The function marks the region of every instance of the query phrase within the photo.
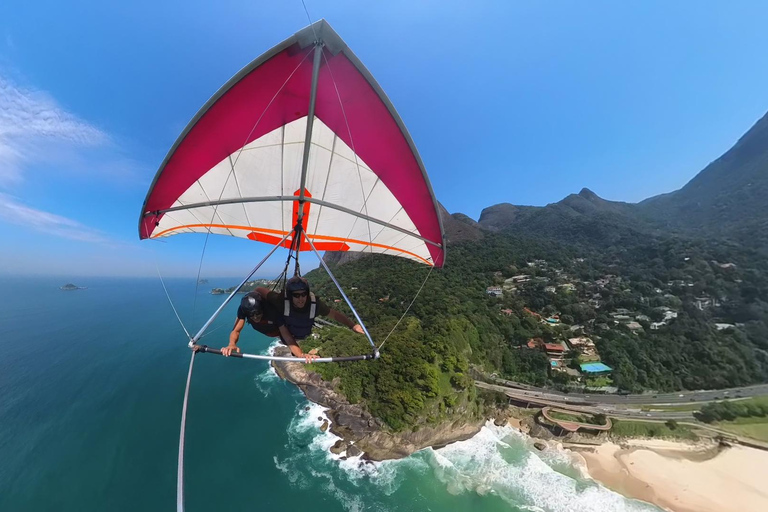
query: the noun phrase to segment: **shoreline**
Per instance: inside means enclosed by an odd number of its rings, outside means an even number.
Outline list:
[[[741,512],[753,510],[768,510],[768,488],[763,482],[768,470],[768,451],[741,446],[725,447],[712,440],[693,443],[650,439],[577,439],[573,442],[547,435],[540,437],[532,418],[504,414],[493,422],[499,425],[505,424],[527,435],[536,449],[542,451],[562,447],[569,451],[575,464],[584,476],[628,498],[640,500],[673,512]],[[328,408],[328,429],[342,439],[330,451],[345,456],[361,452],[364,459],[375,460],[402,458],[428,446],[437,448],[473,437],[485,422],[458,422],[427,431],[394,434],[383,431],[381,424],[358,406],[351,405],[333,389],[333,384],[323,382],[319,375],[308,373],[297,363],[272,363],[279,376],[299,387],[309,401]],[[346,451],[350,448],[356,451],[351,454]]]
[[[618,444],[610,442],[594,446],[565,445],[582,458],[587,476],[605,486],[627,497],[644,501],[674,512],[741,512],[751,510],[768,510],[768,489],[765,485],[765,475],[768,470],[768,452],[743,446],[723,447],[713,442],[686,443],[661,440],[631,439]]]
[[[440,424],[402,432],[390,432],[379,419],[374,417],[361,405],[350,404],[344,395],[336,390],[336,383],[323,381],[319,374],[306,370],[303,364],[289,361],[273,361],[272,365],[279,377],[297,386],[309,401],[327,408],[328,430],[342,439],[334,447],[334,453],[342,453],[354,445],[354,453],[360,451],[365,459],[376,461],[405,458],[415,452],[427,447],[439,448],[460,441],[466,440],[477,434],[485,423],[485,419],[458,416],[451,421]],[[274,355],[285,355],[288,351],[287,347],[279,346],[274,349]]]

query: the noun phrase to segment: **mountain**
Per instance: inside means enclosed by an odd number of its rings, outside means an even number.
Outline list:
[[[652,197],[636,204],[605,200],[586,188],[559,201],[542,207],[502,203],[485,208],[477,222],[462,213],[451,214],[440,204],[440,212],[448,245],[479,240],[487,233],[507,233],[567,243],[604,247],[650,238],[663,238],[673,235],[679,236],[729,239],[745,246],[768,251],[768,114],[766,114],[723,155],[709,165],[680,190]],[[341,263],[357,258],[357,255],[326,253],[326,260]]]
[[[543,207],[525,206],[518,206],[507,203],[491,206],[482,211],[478,224],[486,230],[547,239],[570,243],[587,243],[591,245],[613,245],[630,236],[634,238],[643,233],[651,234],[656,230],[654,224],[638,216],[632,204],[609,201],[601,198],[585,187],[577,194],[572,194],[560,201]]]
[[[480,227],[493,231],[503,230],[514,224],[522,219],[526,218],[530,212],[541,208],[540,207],[524,206],[519,206],[508,203],[501,203],[484,209],[481,214],[478,223]]]
[[[703,235],[725,235],[745,241],[756,241],[767,246],[765,234],[768,224],[768,114],[766,114],[723,155],[710,164],[680,190],[646,199],[637,205],[637,210],[644,216],[673,229],[693,232]]]
[[[469,241],[477,240],[483,237],[483,230],[479,223],[467,216],[461,213],[449,214],[442,204],[439,204],[439,210],[441,217],[446,240],[446,244],[454,244]]]
[[[325,380],[338,380],[345,393],[366,404],[370,413],[394,430],[414,432],[474,407],[470,368],[480,368],[509,380],[568,389],[577,382],[566,373],[553,372],[544,353],[524,348],[531,338],[566,340],[575,326],[594,341],[602,361],[613,369],[610,378],[616,387],[630,391],[726,388],[768,381],[768,273],[765,269],[765,255],[748,246],[768,247],[768,115],[741,138],[733,148],[703,170],[682,189],[635,204],[605,200],[587,188],[544,207],[499,204],[485,208],[477,222],[460,213],[451,214],[439,206],[449,252],[445,267],[438,272],[426,273],[421,266],[401,258],[373,255],[335,269],[338,280],[348,283],[362,283],[356,291],[355,306],[376,340],[390,338],[377,365],[323,365]],[[364,341],[345,330],[323,332],[325,349],[334,354]],[[328,276],[319,272],[308,274],[318,294],[331,297],[336,293]],[[562,324],[555,328],[536,319],[538,315],[557,315]],[[618,321],[620,309],[632,314],[634,323]],[[521,273],[531,277],[506,287],[507,280]],[[490,298],[488,292],[491,286],[504,287],[501,296]],[[354,257],[326,253],[326,259]]]
[[[521,206],[505,203],[494,205],[483,210],[478,223],[484,230],[501,231],[554,239],[565,242],[584,241],[601,245],[616,243],[626,236],[651,236],[675,234],[687,236],[728,238],[749,246],[768,250],[768,114],[766,114],[727,152],[709,165],[680,190],[647,199],[637,204],[609,201],[601,198],[586,188],[559,201],[543,207]]]
[[[626,215],[634,215],[633,205],[626,203],[609,201],[601,198],[591,190],[584,188],[577,194],[571,194],[559,202],[550,204],[544,207],[526,206],[518,206],[507,203],[498,204],[487,208],[482,211],[479,221],[480,226],[491,231],[498,230],[507,230],[511,227],[530,222],[541,223],[541,219],[547,217],[554,221],[558,219],[576,218],[580,216],[599,216],[604,214],[613,215],[617,214]]]
[[[442,221],[445,234],[446,245],[479,240],[484,236],[482,226],[477,222],[462,213],[450,214],[441,203],[438,203],[440,216]],[[368,255],[370,253],[354,252],[336,252],[326,251],[322,259],[329,264],[342,265],[359,259]]]

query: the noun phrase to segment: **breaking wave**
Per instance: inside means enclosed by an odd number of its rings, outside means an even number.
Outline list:
[[[510,427],[498,427],[489,422],[473,438],[435,450],[425,449],[405,459],[380,462],[365,461],[359,457],[332,454],[329,450],[339,438],[328,430],[321,432],[320,426],[328,420],[325,407],[306,402],[298,407],[288,429],[287,456],[274,458],[275,467],[287,476],[291,484],[303,489],[310,485],[319,488],[326,498],[334,498],[346,511],[427,510],[465,510],[482,511],[517,510],[557,512],[620,511],[659,511],[655,506],[626,498],[584,477],[568,451],[558,447],[542,452],[532,451],[530,438]]]
[[[580,470],[574,466],[569,453],[561,449],[550,449],[540,455],[529,450],[529,438],[510,427],[498,427],[489,421],[476,436],[466,441],[458,442],[438,450],[426,450],[426,456],[436,478],[445,484],[447,491],[453,495],[473,492],[479,495],[497,495],[511,506],[533,510],[581,512],[594,511],[649,511],[658,509],[652,505],[628,499],[599,485],[593,481],[574,477],[580,474]]]
[[[267,364],[267,368],[263,371],[254,377],[254,384],[264,397],[268,397],[274,389],[274,384],[280,381],[279,377],[271,364]],[[263,355],[274,355],[274,350],[281,344],[279,340],[275,339],[265,350],[260,353]]]

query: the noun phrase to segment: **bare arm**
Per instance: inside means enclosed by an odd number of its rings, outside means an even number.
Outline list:
[[[308,353],[304,353],[287,327],[283,325],[284,326],[279,326],[281,337],[290,350],[293,356],[297,358],[304,358],[307,363],[311,363],[313,359],[317,358],[316,352],[315,348]]]
[[[364,332],[362,328],[359,324],[356,324],[345,315],[342,313],[334,309],[330,309],[328,316],[332,319],[346,326],[355,332],[363,334]]]
[[[223,355],[228,357],[233,351],[240,352],[240,349],[236,346],[239,339],[240,334],[245,324],[245,319],[238,319],[233,329],[230,334],[229,339],[229,344],[227,347],[223,347],[221,351]]]

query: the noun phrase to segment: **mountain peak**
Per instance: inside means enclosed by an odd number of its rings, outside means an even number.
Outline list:
[[[589,189],[585,187],[586,188],[582,188],[578,195],[585,199],[592,201],[601,199],[598,195]]]

